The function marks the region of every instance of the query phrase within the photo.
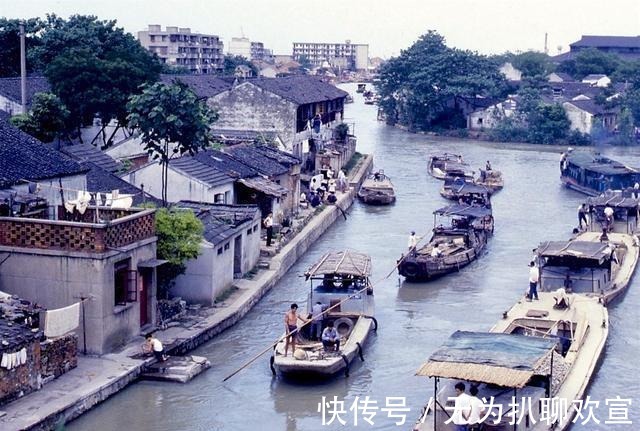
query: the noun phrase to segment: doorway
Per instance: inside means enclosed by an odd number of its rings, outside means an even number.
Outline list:
[[[238,235],[234,240],[234,262],[233,266],[234,278],[242,278],[242,235]]]

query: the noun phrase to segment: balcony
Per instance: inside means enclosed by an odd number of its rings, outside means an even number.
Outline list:
[[[60,220],[48,220],[14,217],[0,217],[0,246],[16,247],[96,253],[101,253],[137,242],[155,236],[155,210],[151,209],[142,210],[138,209],[124,210],[107,208],[98,208],[97,218],[95,207],[87,209],[83,215],[74,213],[74,221]],[[67,214],[61,206],[58,214]],[[99,218],[99,222],[93,221]]]

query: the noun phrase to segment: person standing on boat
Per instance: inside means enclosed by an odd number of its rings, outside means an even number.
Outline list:
[[[633,187],[633,189],[632,193],[633,197],[637,199],[639,196],[640,198],[640,183],[638,183],[636,182]]]
[[[539,269],[532,260],[529,265],[530,269],[529,274],[529,289],[528,300],[534,300],[532,299],[538,300],[537,286],[539,279]]]
[[[432,249],[431,253],[431,257],[436,258],[440,257],[442,254],[442,253],[439,247],[439,244],[435,244]]]
[[[303,318],[298,315],[297,314],[298,305],[296,303],[292,303],[289,311],[285,315],[285,320],[284,318],[286,335],[285,348],[285,352],[284,356],[286,357],[288,352],[289,345],[293,346],[292,347],[292,355],[295,355],[296,339],[298,330],[297,321],[300,320],[306,322]]]
[[[564,172],[566,169],[566,164],[567,154],[564,152],[561,153],[560,162],[560,168],[561,172]]]
[[[488,172],[492,171],[492,167],[490,162],[491,161],[487,160],[485,168],[486,171]]]
[[[266,229],[266,245],[267,247],[271,246],[271,244],[273,236],[273,218],[272,213],[269,213],[265,219],[264,219],[263,223]]]
[[[477,395],[478,394],[478,390],[477,386],[473,385],[470,388],[470,414],[468,420],[468,431],[480,431],[483,417],[485,412],[485,406],[484,404]]]
[[[411,251],[414,255],[415,253],[416,247],[419,240],[420,239],[416,236],[415,231],[411,231],[411,233],[408,240],[408,248],[410,253]]]
[[[310,334],[313,339],[319,340],[321,339],[323,323],[323,315],[324,307],[320,301],[313,305],[312,310],[312,321],[310,330]]]
[[[322,343],[324,347],[325,351],[333,350],[337,352],[340,350],[340,337],[337,332],[337,331],[334,327],[333,321],[329,321],[326,328],[322,331]]]
[[[608,233],[612,230],[614,221],[614,211],[611,207],[607,206],[604,210],[606,229]]]
[[[459,382],[454,385],[456,395],[454,399],[454,409],[452,415],[445,423],[453,422],[456,431],[468,431],[468,427],[471,410],[471,397],[465,393],[465,386],[463,382]]]
[[[585,230],[588,226],[588,221],[587,217],[588,209],[586,203],[582,203],[578,208],[578,218],[579,224],[578,226],[581,231],[583,228],[583,221],[584,223],[584,228]]]

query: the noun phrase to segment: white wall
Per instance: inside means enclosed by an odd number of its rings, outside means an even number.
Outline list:
[[[367,70],[369,65],[368,52],[368,45],[355,45],[355,68],[358,70]]]
[[[196,180],[174,169],[170,168],[168,172],[168,179],[167,198],[169,202],[177,202],[181,200],[187,200],[214,203],[216,194],[225,194],[230,198],[224,203],[233,204],[235,199],[233,184],[233,180],[229,178],[229,182],[220,186],[211,187],[204,183]],[[144,183],[144,190],[160,200],[162,196],[162,170],[160,164],[156,163],[152,163],[131,172],[122,178],[140,188]]]
[[[21,104],[5,97],[5,96],[0,95],[0,110],[8,113],[13,116],[13,115],[17,115],[23,113]]]
[[[589,113],[578,108],[570,103],[566,102],[563,105],[568,118],[571,124],[571,129],[580,131],[580,132],[589,134],[591,132],[593,121],[593,116]]]

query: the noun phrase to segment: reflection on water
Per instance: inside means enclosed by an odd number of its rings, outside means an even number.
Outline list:
[[[396,189],[397,203],[386,207],[366,207],[356,201],[345,222],[342,217],[240,323],[194,352],[210,359],[213,367],[187,385],[147,382],[134,385],[69,425],[69,430],[244,430],[248,429],[305,431],[344,429],[337,426],[322,426],[318,406],[322,396],[345,400],[346,422],[353,425],[353,413],[348,410],[355,397],[368,395],[383,408],[386,397],[403,396],[411,409],[406,421],[413,422],[434,388],[430,380],[413,376],[420,364],[456,329],[487,330],[526,291],[530,251],[542,240],[567,238],[577,221],[576,210],[583,197],[560,186],[558,166],[560,147],[509,145],[442,140],[404,132],[375,121],[376,107],[362,104],[362,96],[355,93],[355,86],[347,86],[357,102],[347,106],[346,117],[355,119],[359,151],[375,153],[375,166],[390,176]],[[326,251],[349,247],[372,254],[376,297],[376,315],[381,327],[365,348],[363,364],[356,358],[349,378],[339,377],[327,384],[307,386],[272,378],[268,354],[225,383],[221,380],[282,335],[283,315],[291,302],[305,303],[308,287],[300,275]],[[405,249],[410,230],[429,236],[433,223],[432,211],[449,203],[438,195],[441,183],[426,174],[427,155],[437,151],[461,152],[474,169],[483,166],[487,159],[504,175],[506,187],[492,198],[496,229],[481,258],[459,272],[426,284],[404,283],[395,272],[385,278]],[[592,399],[600,400],[599,417],[603,422],[608,413],[604,400],[617,396],[640,399],[640,380],[628,378],[636,375],[635,359],[640,352],[640,340],[637,336],[640,278],[635,278],[624,301],[610,308],[611,327],[605,359],[589,391]],[[636,148],[618,148],[605,151],[607,155],[640,167],[640,151]],[[381,412],[366,429],[385,430],[411,428],[406,424],[400,428]],[[633,404],[628,414],[634,423],[640,423],[640,409]],[[599,430],[599,425],[589,424],[575,429]],[[624,426],[608,425],[606,429],[629,429]]]

